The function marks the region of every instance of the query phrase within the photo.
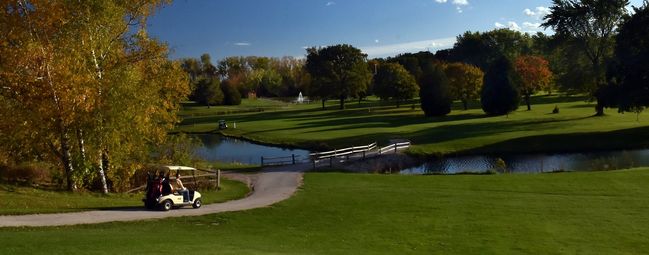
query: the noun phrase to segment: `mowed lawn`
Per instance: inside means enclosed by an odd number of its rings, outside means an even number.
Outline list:
[[[142,199],[144,193],[126,194],[113,194],[105,195],[94,193],[87,193],[83,192],[77,193],[48,191],[46,190],[2,184],[0,188],[0,215],[32,214],[37,213],[51,213],[111,209],[127,207],[139,207],[143,206]],[[244,197],[249,193],[249,188],[243,183],[237,181],[227,180],[222,180],[221,185],[222,189],[218,191],[214,190],[201,190],[204,204],[223,202]]]
[[[548,96],[534,96],[532,111],[527,111],[523,105],[515,112],[507,116],[488,117],[479,107],[479,102],[472,102],[472,109],[464,111],[456,104],[451,114],[445,117],[426,118],[418,107],[414,111],[409,103],[398,108],[375,99],[361,103],[348,102],[348,110],[337,110],[337,101],[330,101],[326,110],[321,110],[319,102],[303,105],[288,104],[279,109],[272,105],[262,112],[227,114],[220,112],[219,107],[209,108],[193,105],[185,106],[185,119],[177,130],[185,132],[208,132],[217,131],[217,121],[223,119],[229,122],[230,128],[221,132],[228,135],[242,137],[262,142],[310,148],[319,150],[367,144],[377,141],[384,146],[394,138],[409,139],[415,144],[410,150],[411,154],[426,156],[440,154],[516,153],[533,152],[560,152],[638,148],[649,147],[649,118],[646,113],[641,114],[638,121],[633,113],[619,114],[616,109],[607,109],[605,117],[593,117],[595,104],[586,102],[584,97]],[[550,114],[556,105],[560,108],[560,114]],[[236,130],[232,127],[236,121]]]
[[[318,173],[306,173],[303,188],[292,198],[267,208],[197,217],[189,217],[137,222],[49,228],[20,228],[0,229],[0,254],[158,254],[162,252],[169,254],[641,254],[649,251],[649,168],[609,172],[588,172],[574,173],[494,175],[418,176]]]

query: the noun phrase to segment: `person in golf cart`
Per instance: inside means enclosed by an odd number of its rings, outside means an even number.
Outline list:
[[[184,195],[183,196],[183,199],[185,202],[189,200],[189,190],[186,188],[184,186],[181,180],[181,176],[179,171],[176,173],[175,186],[174,190],[180,194]]]

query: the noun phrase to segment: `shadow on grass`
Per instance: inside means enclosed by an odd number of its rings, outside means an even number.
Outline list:
[[[464,154],[468,155],[504,153],[514,154],[527,153],[564,153],[594,151],[604,151],[649,148],[649,127],[640,127],[606,132],[572,133],[565,134],[530,136],[512,139],[459,152],[458,154]]]

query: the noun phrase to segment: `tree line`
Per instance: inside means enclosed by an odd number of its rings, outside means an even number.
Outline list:
[[[229,58],[219,63],[217,70],[222,80],[236,79],[238,91],[253,91],[262,96],[296,96],[298,91],[303,91],[312,98],[321,100],[324,109],[325,102],[330,99],[339,100],[340,109],[344,109],[346,100],[354,98],[360,100],[372,94],[386,100],[395,100],[398,106],[405,100],[420,96],[423,110],[430,109],[428,103],[443,108],[426,115],[439,115],[446,112],[451,100],[460,100],[466,110],[470,101],[480,99],[483,110],[488,114],[505,114],[518,108],[519,101],[523,101],[530,111],[532,107],[532,95],[541,91],[551,92],[559,91],[571,94],[587,94],[597,101],[595,113],[602,116],[605,107],[617,107],[622,111],[640,111],[644,108],[643,87],[637,87],[638,81],[643,81],[644,59],[647,59],[644,30],[647,0],[642,7],[635,7],[631,13],[627,12],[628,0],[554,0],[550,14],[544,17],[543,27],[555,29],[556,33],[550,36],[540,32],[533,35],[507,29],[497,29],[485,32],[467,32],[458,36],[454,47],[434,53],[425,52],[404,54],[395,57],[368,60],[366,55],[353,46],[344,44],[320,48],[308,48],[306,54],[306,60],[296,60],[289,70],[294,70],[293,76],[283,73],[278,65],[259,65],[255,61],[282,62],[277,60],[260,57],[239,57]]]
[[[215,67],[211,62],[210,54],[203,54],[200,59],[188,58],[182,60],[182,67],[189,76],[189,84],[191,92],[190,99],[204,105],[240,105],[242,97],[294,97],[301,91],[306,91],[311,78],[304,68],[305,61],[291,57],[275,58],[251,56],[245,57],[228,57],[218,62]]]

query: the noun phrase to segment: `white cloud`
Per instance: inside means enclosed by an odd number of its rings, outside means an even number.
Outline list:
[[[508,24],[503,24],[499,22],[495,22],[494,26],[498,29],[502,29],[504,28],[515,31],[521,31],[521,27],[515,22],[514,21],[510,21],[506,23]]]
[[[467,5],[469,4],[468,0],[453,0],[452,4],[453,3],[455,5]]]
[[[381,41],[379,39],[375,39],[374,41],[375,43],[379,43]]]
[[[368,54],[369,58],[392,56],[403,53],[426,51],[428,50],[433,52],[436,50],[450,48],[454,45],[456,41],[456,37],[450,37],[448,38],[444,38],[420,41],[408,42],[403,43],[386,45],[361,47],[360,48],[364,53]]]
[[[336,2],[330,1],[325,4],[327,6],[331,6],[336,4]]]
[[[248,42],[238,42],[233,44],[236,46],[249,46],[252,44]]]
[[[539,30],[541,23],[524,22],[522,24],[525,29],[528,30]]]
[[[526,8],[523,12],[525,15],[530,16],[535,16],[535,13],[531,10],[528,8]]]
[[[545,16],[551,13],[551,9],[547,7],[539,6],[540,7],[536,7],[536,11],[537,15],[542,16],[540,17]]]
[[[451,3],[451,4],[456,6],[456,9],[458,13],[463,13],[463,10],[461,6],[468,6],[469,4],[468,0],[452,0]],[[448,2],[448,0],[435,0],[435,2],[443,4]]]
[[[539,6],[532,10],[528,8],[524,9],[523,12],[526,15],[530,17],[534,17],[538,19],[541,19],[547,15],[551,13],[551,12],[550,8],[542,6]]]
[[[507,26],[508,28],[509,29],[515,31],[521,31],[521,27],[515,22],[511,21],[509,21]]]

